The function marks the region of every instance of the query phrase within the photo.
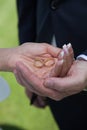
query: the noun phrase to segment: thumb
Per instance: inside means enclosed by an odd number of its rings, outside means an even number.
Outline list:
[[[75,78],[71,77],[65,77],[61,78],[55,77],[57,78],[49,78],[44,81],[44,86],[48,88],[55,89],[55,90],[63,92],[61,91],[68,91],[72,89],[73,87],[73,90],[76,85],[78,86],[78,82],[76,78],[75,76]]]

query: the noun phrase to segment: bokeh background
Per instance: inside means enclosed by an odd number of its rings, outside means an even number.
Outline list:
[[[29,101],[24,92],[24,88],[22,87],[17,83],[15,78],[13,74],[12,73],[4,72],[0,72],[0,76],[4,77],[4,78],[8,83],[10,87],[11,91],[11,93],[9,97],[5,100],[2,102],[0,102],[0,127],[3,125],[12,125],[9,127],[5,126],[7,127],[2,130],[19,130],[23,129],[24,130],[58,130],[57,126],[54,120],[50,111],[49,107],[47,107],[44,109],[39,109],[29,105]],[[0,48],[13,47],[14,47],[18,46],[18,41],[17,24],[17,19],[16,4],[16,0],[0,0]],[[16,127],[22,128],[21,129],[17,129]],[[14,126],[14,128],[10,127],[13,126]]]

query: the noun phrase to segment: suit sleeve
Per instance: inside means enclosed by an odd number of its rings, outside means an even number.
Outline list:
[[[87,57],[87,50],[85,50],[82,54],[86,55]]]
[[[36,33],[36,0],[17,0],[16,3],[17,3],[17,7],[18,21],[18,32],[19,40],[20,44],[27,42],[33,42],[35,41]]]
[[[78,55],[76,59],[81,59],[82,61],[82,59],[86,61],[87,61],[87,50],[82,53],[83,54]]]

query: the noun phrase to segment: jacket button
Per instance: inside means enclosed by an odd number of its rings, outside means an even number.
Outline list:
[[[52,10],[56,10],[58,6],[59,0],[51,0],[51,4],[50,5]]]

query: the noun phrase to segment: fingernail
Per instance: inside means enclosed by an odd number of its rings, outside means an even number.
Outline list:
[[[65,44],[61,47],[64,48],[66,47],[66,44]]]
[[[51,83],[50,80],[46,79],[48,80],[45,80],[44,85],[46,87],[50,86]]]
[[[66,44],[64,44],[63,47],[64,52],[67,54],[69,54]]]
[[[63,59],[64,55],[64,51],[62,50],[59,55],[58,57],[59,59]]]
[[[68,43],[67,46],[68,49],[71,48],[72,45],[70,44],[72,43]]]

